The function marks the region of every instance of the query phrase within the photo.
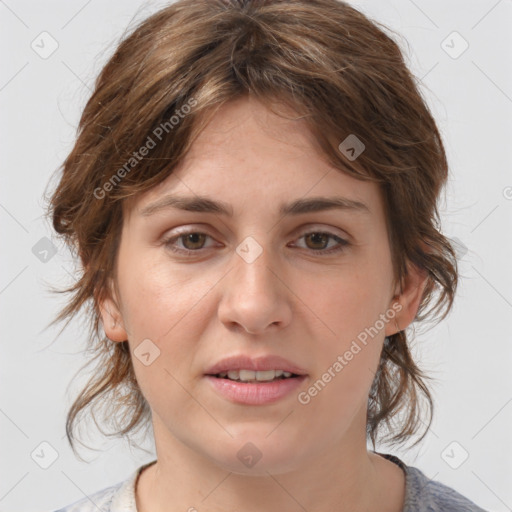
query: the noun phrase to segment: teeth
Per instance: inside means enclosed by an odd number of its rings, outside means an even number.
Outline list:
[[[243,370],[230,370],[227,372],[222,372],[218,375],[223,378],[227,377],[232,380],[238,380],[248,382],[271,381],[282,376],[286,378],[291,377],[292,373],[280,370],[255,371],[242,369]]]

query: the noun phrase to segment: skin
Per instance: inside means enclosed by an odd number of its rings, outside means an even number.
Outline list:
[[[314,148],[313,139],[303,120],[282,119],[254,99],[242,98],[223,106],[196,140],[181,165],[162,184],[124,203],[124,221],[117,263],[117,290],[99,303],[105,332],[114,343],[128,339],[132,351],[148,337],[161,353],[148,367],[134,357],[134,368],[139,385],[150,406],[158,461],[142,473],[135,492],[139,512],[202,510],[286,511],[402,511],[406,479],[400,467],[367,449],[365,428],[367,399],[381,353],[384,337],[408,326],[416,315],[426,278],[412,266],[401,291],[395,284],[382,199],[377,184],[357,180],[330,166]],[[231,354],[279,354],[305,369],[309,376],[298,391],[307,390],[349,347],[359,334],[396,303],[402,308],[392,320],[306,405],[299,404],[296,392],[270,405],[243,405],[230,402],[211,388],[203,375],[208,366]],[[217,213],[189,212],[169,208],[149,216],[140,215],[143,208],[170,193],[177,195],[202,195],[226,202],[234,209],[232,219]],[[279,217],[279,204],[310,196],[342,196],[365,203],[370,212],[331,210]],[[251,264],[238,255],[235,248],[250,235],[264,251]],[[263,456],[252,468],[243,465],[236,454],[247,442],[253,443]],[[190,256],[175,254],[164,242],[187,229],[209,236],[175,241],[173,246],[195,252]],[[351,242],[340,251],[322,257],[321,252],[340,246],[334,237],[316,240],[305,233],[329,233]]]

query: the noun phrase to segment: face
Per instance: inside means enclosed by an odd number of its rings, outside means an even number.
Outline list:
[[[195,142],[184,161],[165,182],[125,204],[123,226],[117,264],[118,295],[101,303],[106,336],[115,341],[129,340],[137,380],[151,408],[157,447],[185,446],[199,456],[231,472],[279,473],[313,463],[316,458],[343,445],[349,450],[366,446],[365,432],[367,397],[377,368],[385,336],[404,328],[413,318],[419,298],[415,281],[402,295],[394,286],[391,257],[382,199],[376,184],[355,179],[328,165],[314,149],[311,135],[302,121],[279,118],[255,100],[240,99],[223,107]],[[254,359],[274,354],[286,359],[305,373],[284,396],[267,403],[245,404],[223,395],[205,374],[215,362],[242,354]],[[169,204],[168,197],[196,199],[200,196],[224,205],[228,214],[202,207],[190,212]],[[280,207],[314,198],[345,198],[345,207],[305,208],[280,214]],[[245,449],[263,455],[252,470],[240,460]]]

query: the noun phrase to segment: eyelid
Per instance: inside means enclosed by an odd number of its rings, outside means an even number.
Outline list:
[[[346,239],[348,241],[352,242],[352,238],[350,234],[344,230],[331,226],[327,226],[324,224],[317,224],[313,223],[304,227],[302,226],[293,231],[291,236],[297,237],[314,232],[317,233],[324,233]],[[218,235],[211,234],[211,229],[203,224],[190,224],[185,226],[179,227],[169,236],[163,235],[167,240],[183,235],[191,233],[201,233],[213,238]],[[338,231],[333,233],[332,230]]]
[[[313,232],[320,232],[330,234],[334,236],[337,236],[341,238],[346,238],[348,242],[351,237],[346,231],[336,227],[323,224],[313,224],[315,223],[309,225],[304,228],[300,228],[295,232],[301,236]]]
[[[335,240],[337,245],[328,249],[312,249],[300,247],[301,250],[321,256],[327,256],[343,252],[353,243],[350,240],[351,237],[344,234],[341,236],[333,232],[334,228],[322,226],[312,224],[305,228],[303,227],[295,231],[294,240],[301,239],[307,235],[312,234],[320,234],[327,235],[331,241]],[[174,232],[169,236],[164,236],[163,245],[173,252],[179,255],[192,256],[196,253],[198,254],[213,247],[203,247],[196,250],[177,248],[173,245],[184,236],[191,234],[199,234],[204,235],[208,238],[215,240],[215,236],[208,233],[208,229],[204,230],[189,224],[188,226]]]

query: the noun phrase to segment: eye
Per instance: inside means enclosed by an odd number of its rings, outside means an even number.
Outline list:
[[[315,231],[311,231],[303,234],[299,239],[305,239],[307,247],[305,248],[311,252],[317,253],[320,255],[328,255],[343,251],[350,243],[346,240],[330,232]],[[337,242],[337,245],[327,250],[325,250],[329,243],[329,240]],[[312,246],[315,248],[310,248]]]
[[[193,231],[188,231],[172,237],[168,239],[163,242],[165,246],[174,252],[184,254],[190,254],[193,252],[197,252],[198,250],[203,248],[205,238],[211,238],[210,236],[204,233]],[[182,241],[184,245],[184,248],[179,247],[175,246],[177,241]]]
[[[346,240],[330,232],[314,231],[303,233],[299,238],[299,240],[303,238],[306,242],[306,250],[322,255],[328,255],[342,251],[351,244]],[[195,231],[188,231],[173,236],[167,239],[162,243],[173,252],[191,256],[193,252],[198,252],[204,248],[206,239],[211,238],[208,234]],[[335,246],[327,249],[330,241],[336,242]],[[181,242],[182,246],[178,246],[177,242]]]

